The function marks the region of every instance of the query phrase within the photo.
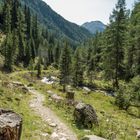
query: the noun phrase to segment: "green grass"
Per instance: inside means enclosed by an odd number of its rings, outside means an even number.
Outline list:
[[[42,133],[51,133],[51,129],[49,128],[47,124],[46,124],[36,115],[34,113],[30,108],[29,105],[29,101],[31,100],[32,96],[28,93],[23,92],[20,88],[15,88],[7,87],[7,85],[4,85],[4,81],[7,82],[11,81],[11,79],[7,77],[10,75],[0,73],[0,78],[2,82],[0,82],[0,108],[11,109],[16,112],[22,117],[23,121],[22,137],[21,140],[36,140],[41,139],[42,136],[39,135]],[[12,77],[12,79],[16,81],[16,78]]]
[[[82,129],[77,128],[73,119],[73,112],[74,108],[73,107],[63,106],[58,106],[58,104],[53,103],[50,101],[48,99],[47,91],[50,90],[59,95],[65,97],[65,94],[61,92],[60,88],[63,88],[59,85],[55,85],[55,88],[50,85],[48,85],[41,83],[40,80],[35,79],[37,78],[31,78],[30,74],[26,72],[24,74],[24,72],[17,76],[15,76],[19,79],[28,84],[34,82],[33,85],[36,89],[40,91],[46,96],[46,100],[45,105],[50,107],[70,128],[74,130],[74,131],[77,135],[79,139],[83,136],[87,134],[93,134],[112,140],[116,138],[116,140],[136,140],[136,132],[135,128],[139,128],[140,124],[140,119],[128,114],[128,112],[121,110],[117,107],[114,104],[114,98],[112,97],[106,96],[101,93],[93,92],[92,91],[89,95],[85,95],[83,90],[81,89],[75,89],[75,99],[84,101],[84,102],[92,105],[95,109],[96,110],[99,122],[99,127],[95,126],[93,128],[90,132],[86,132]],[[54,72],[47,70],[49,71],[43,71],[43,75],[47,75],[51,74],[57,76],[58,72]],[[107,83],[98,80],[98,84],[104,85]]]

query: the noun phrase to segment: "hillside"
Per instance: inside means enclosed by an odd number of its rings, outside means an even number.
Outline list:
[[[104,24],[100,21],[90,21],[92,22],[87,22],[82,25],[82,27],[84,27],[85,28],[93,34],[95,34],[97,32],[103,32],[105,30],[106,26],[105,24]]]
[[[91,35],[88,30],[87,30],[84,28],[77,25],[66,20],[61,16],[51,9],[51,7],[46,4],[46,3],[41,0],[22,0],[22,4],[26,4],[27,5],[31,8],[34,13],[37,13],[38,16],[40,21],[51,31],[56,33],[59,38],[62,37],[66,37],[75,42],[79,42],[83,41],[88,38],[92,36]]]

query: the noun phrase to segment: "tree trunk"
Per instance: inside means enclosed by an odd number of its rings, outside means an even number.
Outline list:
[[[63,88],[63,92],[66,92],[66,85],[64,83]]]
[[[20,140],[22,129],[22,121],[21,117],[17,114],[10,110],[6,110],[0,109],[0,140]]]

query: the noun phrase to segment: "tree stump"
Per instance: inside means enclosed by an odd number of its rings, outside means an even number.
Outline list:
[[[74,100],[74,98],[75,92],[73,91],[67,91],[66,95],[66,99],[70,100]]]
[[[20,140],[22,129],[22,118],[17,114],[10,110],[6,110],[0,109],[0,140]]]

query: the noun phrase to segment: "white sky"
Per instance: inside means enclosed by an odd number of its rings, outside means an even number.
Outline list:
[[[72,22],[76,23],[80,25],[86,22],[92,21],[99,20],[105,23],[106,24],[108,23],[110,14],[111,13],[113,8],[114,8],[116,3],[117,3],[117,0],[44,0],[51,8],[66,19]],[[126,0],[127,8],[132,8],[133,4],[134,4],[135,0]]]

